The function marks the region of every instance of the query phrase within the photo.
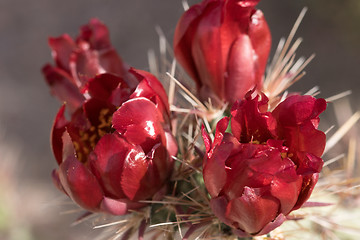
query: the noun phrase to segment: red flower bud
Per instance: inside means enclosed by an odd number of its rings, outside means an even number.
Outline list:
[[[271,35],[267,24],[261,11],[254,8],[260,0],[206,0],[198,4],[193,6],[187,11],[183,15],[177,25],[174,38],[174,49],[176,58],[191,77],[196,81],[198,89],[202,98],[206,100],[210,97],[216,96],[218,99],[232,103],[238,99],[243,98],[246,92],[255,87],[260,90],[262,84],[262,80],[270,49],[271,43]]]
[[[259,96],[251,97],[252,92],[248,92],[244,100],[236,102],[232,109],[231,129],[232,133],[225,132],[229,122],[229,118],[223,118],[217,125],[214,143],[209,141],[209,137],[204,129],[203,136],[207,150],[207,154],[205,158],[203,174],[205,185],[211,197],[210,205],[215,215],[222,221],[233,228],[235,233],[240,236],[259,235],[266,234],[281,224],[290,212],[299,208],[309,197],[317,181],[323,162],[321,158],[326,143],[325,134],[317,129],[320,113],[326,109],[326,101],[322,99],[316,99],[310,96],[302,96],[296,95],[288,97],[271,112],[267,112],[268,100],[264,94],[259,102]]]
[[[55,54],[56,67],[46,66],[44,70],[47,80],[55,94],[65,103],[60,109],[55,119],[51,136],[53,152],[60,168],[53,171],[53,180],[56,186],[80,206],[88,210],[96,212],[101,211],[117,215],[121,215],[127,213],[129,209],[135,209],[145,206],[138,201],[160,197],[173,170],[172,156],[177,153],[177,145],[170,128],[170,112],[166,93],[158,79],[149,73],[131,68],[126,71],[116,52],[111,48],[106,27],[97,20],[92,20],[89,25],[83,27],[80,35],[75,42],[65,35],[57,39],[51,39],[50,43]],[[65,108],[70,108],[68,120],[65,116]]]

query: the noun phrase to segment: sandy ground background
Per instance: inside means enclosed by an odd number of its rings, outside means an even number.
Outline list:
[[[66,206],[67,199],[53,187],[50,176],[51,171],[56,165],[49,146],[49,134],[53,119],[60,105],[58,101],[51,97],[40,71],[43,64],[52,61],[47,43],[47,36],[57,36],[66,32],[73,36],[77,34],[79,26],[86,24],[91,17],[98,17],[109,27],[113,44],[126,62],[134,67],[147,70],[147,50],[158,46],[158,37],[155,31],[155,25],[160,26],[171,43],[177,20],[183,12],[181,0],[134,0],[130,1],[116,0],[64,0],[60,1],[48,0],[0,0],[0,240],[91,239],[91,224],[87,223],[80,226],[70,227],[71,222],[76,218],[77,214],[60,214],[66,209],[72,209],[74,206]],[[305,91],[318,84],[322,91],[321,97],[326,97],[350,89],[355,93],[351,97],[352,108],[359,111],[360,95],[360,0],[300,0],[296,1],[282,0],[262,1],[259,7],[265,14],[273,34],[273,47],[275,48],[281,36],[287,36],[303,6],[308,6],[309,10],[297,34],[305,39],[297,55],[309,56],[315,52],[316,58],[307,69],[307,76],[293,87],[294,90]],[[189,0],[190,4],[198,2]]]

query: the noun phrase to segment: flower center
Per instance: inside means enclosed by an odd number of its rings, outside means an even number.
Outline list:
[[[86,162],[90,152],[93,151],[97,143],[105,134],[112,133],[115,131],[112,127],[112,113],[109,108],[105,108],[100,110],[98,118],[99,122],[97,126],[92,125],[89,129],[83,130],[79,130],[79,139],[73,142],[78,159],[82,162]]]

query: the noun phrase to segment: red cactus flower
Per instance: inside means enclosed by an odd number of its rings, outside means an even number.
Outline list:
[[[268,112],[268,100],[264,94],[259,102],[259,96],[251,97],[252,92],[248,92],[244,100],[236,102],[232,108],[231,133],[226,132],[229,121],[228,117],[223,118],[217,125],[214,142],[211,141],[207,133],[203,129],[203,136],[207,151],[204,163],[203,175],[206,188],[211,196],[211,207],[215,215],[226,224],[232,227],[235,233],[240,236],[259,235],[266,234],[281,224],[290,212],[301,207],[309,197],[318,179],[318,175],[322,167],[323,163],[321,156],[324,150],[326,140],[325,134],[317,129],[319,121],[319,114],[325,110],[327,102],[323,99],[316,99],[310,96],[290,96],[278,105],[272,112]]]
[[[53,180],[56,186],[83,208],[95,212],[102,211],[117,215],[125,214],[130,209],[135,209],[145,206],[138,200],[143,200],[162,197],[173,168],[173,161],[171,157],[177,153],[177,147],[176,142],[170,131],[170,113],[167,96],[159,80],[147,72],[125,67],[120,58],[110,44],[107,28],[99,21],[93,18],[88,25],[82,27],[80,34],[74,42],[67,34],[57,38],[50,38],[49,43],[52,48],[56,66],[46,65],[43,70],[47,81],[51,88],[53,93],[65,103],[60,109],[55,119],[51,136],[53,152],[58,164],[59,168],[53,171]],[[65,107],[69,110],[70,119],[65,118]]]
[[[123,79],[110,74],[101,74],[89,80],[85,88],[85,93],[88,97],[81,106],[72,113],[70,120],[66,119],[64,114],[66,105],[62,106],[56,117],[52,132],[52,145],[54,154],[59,165],[59,169],[53,171],[53,178],[56,185],[68,195],[75,202],[85,209],[92,211],[103,211],[118,215],[124,214],[130,209],[134,209],[144,206],[136,201],[152,198],[163,189],[172,172],[173,164],[171,156],[177,153],[176,143],[170,132],[169,115],[169,107],[165,99],[166,95],[164,90],[156,78],[150,74],[139,70],[130,69],[129,73],[140,81],[136,89],[131,89]]]
[[[262,80],[270,49],[271,41],[271,35],[267,24],[261,11],[254,8],[260,0],[206,0],[198,4],[193,6],[187,11],[183,15],[177,25],[174,38],[174,49],[176,58],[191,77],[196,81],[198,89],[202,98],[206,100],[210,97],[232,103],[239,99],[243,98],[247,91],[255,87],[260,90],[262,84]]]

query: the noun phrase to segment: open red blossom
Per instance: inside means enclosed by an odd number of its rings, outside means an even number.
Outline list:
[[[243,98],[246,92],[255,87],[260,90],[262,84],[262,80],[271,46],[271,37],[269,29],[262,12],[254,8],[260,0],[205,0],[200,3],[189,8],[182,16],[177,25],[174,38],[174,49],[176,58],[190,76],[196,81],[199,93],[202,99],[207,100],[209,97],[232,103],[239,99]]]
[[[319,121],[319,114],[326,109],[326,101],[309,96],[294,95],[289,97],[279,104],[272,112],[268,112],[268,100],[265,95],[260,96],[252,97],[253,92],[248,92],[244,100],[236,102],[233,106],[231,114],[231,133],[226,132],[229,122],[229,117],[222,118],[217,125],[214,142],[212,142],[203,128],[203,136],[207,152],[203,166],[203,174],[205,185],[211,197],[210,205],[215,215],[222,221],[233,228],[234,233],[241,237],[266,234],[281,224],[290,212],[301,207],[309,197],[316,183],[323,164],[321,157],[324,150],[326,141],[325,134],[317,129]]]
[[[117,215],[121,215],[127,213],[129,209],[135,209],[145,206],[138,201],[161,197],[172,172],[173,164],[172,156],[177,153],[177,144],[171,133],[170,114],[167,96],[159,80],[150,73],[132,68],[126,67],[110,43],[108,29],[98,19],[92,19],[89,24],[82,27],[79,36],[74,40],[65,34],[57,38],[50,38],[49,40],[56,66],[46,65],[43,69],[44,75],[53,92],[64,104],[60,109],[55,119],[51,136],[52,148],[59,167],[52,173],[54,184],[80,206],[93,212],[102,211]],[[66,107],[70,116],[66,119],[65,114]]]
[[[126,81],[119,77],[108,73],[99,75],[90,79],[84,87],[84,94],[88,97],[80,106],[71,113],[71,117],[68,121],[64,115],[66,105],[62,106],[56,117],[52,132],[52,144],[54,155],[60,167],[53,172],[53,179],[57,187],[64,192],[75,202],[85,209],[96,212],[102,211],[117,215],[125,214],[129,209],[134,209],[145,206],[137,201],[160,197],[172,172],[173,162],[171,156],[176,154],[177,150],[176,143],[170,131],[169,110],[166,94],[159,81],[149,73],[130,68],[128,74],[138,81],[136,88],[130,88]]]

